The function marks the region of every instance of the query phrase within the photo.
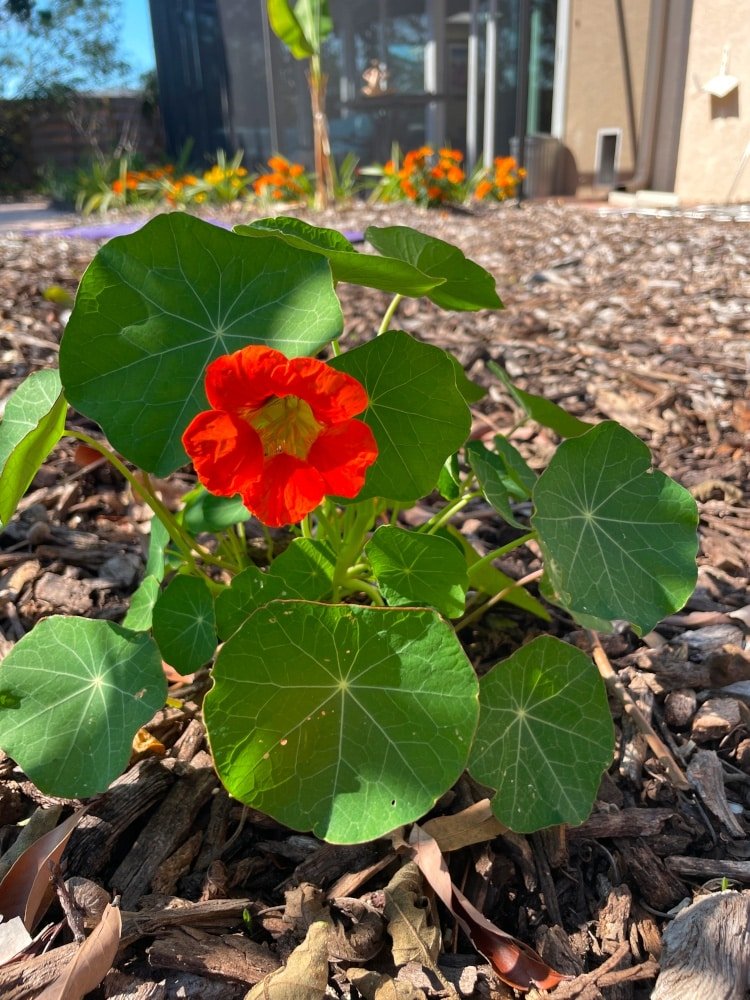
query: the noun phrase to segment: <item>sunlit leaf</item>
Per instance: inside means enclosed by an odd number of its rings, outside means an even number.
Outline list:
[[[424,814],[455,781],[465,765],[477,717],[477,684],[475,674],[452,629],[434,611],[275,601],[257,611],[221,648],[214,669],[214,686],[205,699],[205,719],[217,771],[232,796],[296,829],[311,829],[319,836],[339,844],[373,839]]]
[[[17,505],[42,464],[63,434],[67,409],[58,371],[50,369],[31,374],[8,399],[0,427],[0,523],[7,523],[13,515]]]
[[[448,355],[439,348],[418,342],[402,331],[391,331],[333,360],[332,366],[357,378],[366,388],[371,403],[362,417],[371,427],[378,445],[378,459],[368,472],[365,485],[357,499],[362,500],[376,496],[398,501],[412,501],[429,492],[436,484],[445,460],[463,444],[469,434],[471,421],[470,411],[456,384],[453,365]]]
[[[610,763],[615,739],[604,685],[592,660],[575,647],[550,636],[540,636],[491,669],[480,681],[480,720],[468,767],[475,780],[498,791],[492,801],[493,813],[514,831],[526,833],[557,824],[578,825],[589,815],[603,771]]]
[[[559,602],[572,613],[609,621],[621,619],[631,622],[642,634],[650,630],[661,618],[681,608],[694,589],[696,579],[697,529],[698,519],[696,503],[688,491],[651,466],[651,455],[646,445],[619,424],[607,420],[581,436],[561,444],[533,491],[535,510],[531,524],[537,530],[547,578]]]
[[[447,310],[473,311],[486,308],[495,309],[502,308],[502,303],[495,290],[495,278],[479,265],[469,259],[455,246],[407,227],[398,226],[382,228],[371,226],[365,232],[365,239],[381,254],[408,262],[429,276],[444,278],[445,282],[426,294],[436,304]]]
[[[275,237],[294,247],[323,255],[329,261],[334,281],[342,281],[409,296],[421,296],[444,282],[443,278],[428,276],[412,265],[402,260],[370,254],[359,253],[347,239],[336,230],[313,226],[296,218],[283,216],[275,218],[261,219],[250,224],[236,226],[234,232],[249,237]]]
[[[266,344],[290,356],[311,354],[341,333],[342,317],[327,261],[318,254],[308,254],[273,238],[250,240],[180,212],[156,217],[132,235],[114,238],[103,245],[84,274],[60,350],[61,380],[71,405],[100,424],[114,447],[140,467],[160,475],[168,474],[187,460],[180,438],[191,419],[207,406],[203,384],[206,365],[217,356],[233,352],[249,344]]]
[[[385,524],[377,529],[365,549],[381,591],[388,604],[392,606],[416,604],[434,607],[448,618],[455,618],[463,613],[468,582],[465,561],[456,547],[448,540],[440,537],[405,530]]]
[[[0,746],[13,758],[43,793],[63,797],[85,797],[102,791],[123,771],[130,755],[133,736],[163,705],[167,690],[158,648],[151,638],[104,620],[54,616],[44,619],[15,645],[0,665]]]
[[[479,441],[472,441],[465,448],[467,459],[482,491],[488,501],[507,523],[514,527],[523,529],[524,525],[518,521],[513,512],[510,501],[510,493],[515,490],[515,481],[510,478],[505,464],[499,456],[489,450]]]

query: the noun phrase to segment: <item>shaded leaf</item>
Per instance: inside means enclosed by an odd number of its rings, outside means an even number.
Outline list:
[[[407,227],[388,227],[382,228],[371,226],[365,232],[365,239],[381,254],[406,261],[430,276],[444,278],[445,282],[427,293],[427,297],[446,310],[471,311],[502,308],[502,303],[495,290],[495,278],[479,265],[469,259],[455,246]]]
[[[83,797],[103,791],[127,764],[134,734],[163,706],[167,690],[158,647],[150,637],[104,620],[54,616],[44,619],[16,644],[0,665],[0,744],[44,793],[64,797]]]
[[[51,984],[38,996],[38,1000],[81,1000],[99,985],[112,967],[119,947],[122,927],[120,910],[108,903],[98,924],[82,944],[70,963],[58,976],[57,981]]]
[[[153,610],[153,634],[163,658],[182,673],[189,673],[198,669],[210,660],[216,648],[216,626],[213,597],[205,582],[197,577],[179,576],[174,577],[160,595]]]
[[[291,357],[313,353],[341,333],[342,318],[327,262],[318,254],[305,253],[272,238],[249,240],[180,212],[155,217],[135,233],[105,242],[84,274],[60,350],[61,380],[71,405],[100,424],[114,447],[141,468],[165,476],[188,460],[180,439],[190,420],[207,406],[203,377],[210,360],[252,344],[267,344]]]
[[[484,917],[468,900],[452,882],[444,859],[434,839],[416,824],[412,828],[409,840],[415,861],[427,881],[439,898],[454,916],[478,952],[487,959],[500,979],[514,988],[526,991],[535,986],[541,989],[549,989],[568,978],[550,968],[533,949],[500,929]]]
[[[550,636],[539,636],[493,667],[480,681],[480,720],[468,766],[472,775],[483,784],[498,791],[491,803],[494,814],[514,831],[526,833],[557,824],[579,825],[590,814],[603,771],[611,762],[615,736],[604,684],[592,660],[574,646]]]
[[[521,497],[530,498],[538,477],[512,443],[502,435],[497,435],[494,439],[495,448],[499,456],[504,463],[508,474],[518,485]]]
[[[337,282],[346,282],[409,296],[420,296],[445,282],[443,278],[429,276],[405,261],[393,258],[360,253],[339,231],[314,226],[295,218],[282,216],[277,218],[261,219],[247,225],[236,226],[233,231],[246,237],[272,236],[300,249],[321,254],[329,261],[333,278]],[[474,384],[464,377],[470,387]]]
[[[467,459],[487,500],[508,524],[525,531],[525,526],[516,519],[510,504],[510,490],[514,488],[514,482],[509,477],[506,466],[500,457],[489,450],[479,441],[470,441],[465,448]]]
[[[579,619],[583,615],[608,622],[618,619],[630,621],[641,634],[648,632],[662,617],[680,609],[695,588],[696,574],[698,507],[689,492],[661,472],[652,468],[650,450],[636,437],[614,421],[605,421],[581,436],[561,444],[532,493],[535,507],[531,520],[544,556],[545,573],[558,602]]]
[[[217,496],[208,492],[201,484],[184,497],[185,506],[180,514],[181,523],[195,536],[205,532],[213,533],[222,531],[249,520],[251,515],[239,496],[231,497]]]
[[[299,1000],[303,997],[307,1000],[324,1000],[328,983],[328,924],[322,921],[311,924],[304,941],[289,955],[286,966],[271,973],[249,991],[244,1000]]]
[[[34,373],[26,378],[7,401],[0,429],[0,523],[7,523],[13,515],[17,505],[39,469],[64,432],[67,404],[62,392],[58,370],[46,370]]]
[[[257,608],[279,598],[295,598],[305,600],[323,600],[331,596],[335,557],[327,544],[317,540],[301,538],[292,541],[285,551],[273,561],[269,570],[263,572],[256,566],[249,567],[236,576],[229,587],[219,595],[216,601],[217,628],[220,638],[225,639],[238,629]]]
[[[487,395],[487,389],[469,379],[463,367],[456,357],[449,352],[447,352],[453,363],[457,387],[468,404],[479,402],[482,399]]]
[[[398,501],[412,501],[428,493],[436,484],[445,460],[461,446],[468,436],[471,424],[470,410],[456,386],[453,366],[448,355],[440,349],[417,341],[402,331],[391,331],[333,360],[330,365],[355,377],[366,387],[370,403],[362,418],[371,428],[378,444],[378,458],[368,471],[364,487],[357,497],[358,501],[377,496]]]
[[[61,824],[39,838],[20,855],[0,883],[0,911],[5,921],[15,917],[21,918],[27,930],[31,931],[49,906],[53,894],[50,890],[50,867],[58,864],[72,832],[86,813],[88,808],[83,808],[74,813]]]
[[[230,794],[295,829],[310,829],[331,842],[350,843],[372,839],[424,814],[460,774],[466,762],[478,712],[476,675],[451,627],[432,610],[332,605],[297,601],[275,601],[257,610],[220,650],[213,671],[214,685],[204,702],[205,721],[217,771]]]
[[[445,538],[409,531],[386,524],[377,529],[364,549],[386,603],[392,606],[416,604],[434,607],[448,618],[458,617],[463,613],[468,582],[465,561],[455,546]]]
[[[124,628],[145,632],[151,628],[153,619],[153,611],[161,592],[160,580],[154,575],[149,575],[144,577],[140,584],[131,596],[129,608],[122,622]]]
[[[581,420],[572,415],[556,404],[541,396],[523,390],[514,385],[509,376],[501,366],[493,361],[488,361],[488,368],[500,379],[511,396],[529,417],[541,425],[551,429],[564,438],[572,438],[585,433],[592,428],[592,424]]]

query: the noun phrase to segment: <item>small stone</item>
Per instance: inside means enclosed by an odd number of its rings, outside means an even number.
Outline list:
[[[721,739],[741,723],[741,713],[739,705],[735,699],[723,698],[710,698],[701,706],[694,719],[691,732],[692,738],[698,743]]]
[[[670,728],[681,729],[688,725],[696,712],[697,704],[697,696],[695,690],[688,688],[670,691],[665,698],[664,709],[665,721]]]

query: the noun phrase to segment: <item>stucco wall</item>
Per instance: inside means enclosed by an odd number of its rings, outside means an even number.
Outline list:
[[[594,172],[597,134],[600,128],[622,128],[619,166],[621,179],[633,174],[634,169],[633,138],[629,124],[625,78],[619,38],[615,0],[571,0],[567,97],[563,141],[575,156],[580,184],[590,184]],[[649,0],[624,0],[624,11],[634,97],[636,129],[640,128],[640,111],[648,36]]]
[[[750,0],[694,0],[682,123],[674,189],[684,201],[721,202],[726,200],[744,151],[750,142]],[[740,79],[739,88],[721,102],[700,88],[719,72],[724,44],[730,44],[729,72]],[[732,195],[732,201],[750,201],[750,161]]]

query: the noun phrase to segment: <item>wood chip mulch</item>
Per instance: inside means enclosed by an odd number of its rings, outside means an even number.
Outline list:
[[[641,639],[625,628],[591,649],[588,636],[557,612],[551,630],[595,655],[608,684],[617,732],[616,753],[590,818],[576,829],[555,828],[526,837],[508,833],[451,854],[451,873],[467,897],[499,926],[536,947],[551,965],[571,975],[550,997],[619,1000],[745,997],[749,949],[744,945],[750,893],[750,519],[749,493],[750,227],[745,223],[703,218],[625,215],[566,205],[536,203],[465,212],[424,212],[403,206],[351,208],[308,220],[349,230],[404,223],[455,243],[494,273],[506,308],[500,313],[443,313],[424,300],[402,302],[395,325],[455,352],[473,379],[490,388],[474,414],[476,437],[510,430],[518,415],[485,367],[488,359],[500,361],[521,388],[539,392],[585,419],[617,419],[652,447],[658,466],[690,488],[701,509],[699,586],[687,605]],[[64,876],[120,896],[124,940],[115,966],[94,996],[135,1000],[186,997],[235,1000],[283,962],[306,933],[299,891],[324,892],[348,934],[346,957],[332,963],[328,997],[361,997],[344,972],[353,963],[398,976],[403,996],[507,997],[515,995],[496,980],[441,910],[434,911],[444,933],[437,977],[414,962],[395,972],[385,945],[372,955],[373,934],[382,938],[382,890],[401,863],[390,841],[336,848],[291,831],[227,798],[213,771],[199,712],[208,676],[171,688],[182,707],[167,707],[151,722],[127,772],[96,800],[69,840],[62,864]],[[142,572],[147,514],[116,473],[96,462],[86,466],[65,443],[41,469],[14,520],[0,532],[0,657],[41,618],[55,612],[120,620]],[[29,372],[54,364],[67,309],[43,297],[51,285],[73,292],[97,244],[71,237],[0,237],[0,404]],[[25,829],[56,823],[71,803],[48,800],[0,753],[0,874],[6,871]],[[539,624],[500,604],[465,636],[466,648],[480,671],[539,631]],[[0,995],[6,1000],[31,1000],[52,979],[58,946],[73,939],[64,930],[50,953],[0,968]],[[353,344],[376,329],[388,296],[343,287],[346,337]],[[506,539],[505,528],[484,504],[468,509],[462,528],[486,552]],[[513,438],[534,468],[545,467],[557,443],[550,433],[525,426]],[[481,795],[465,778],[438,805],[434,814],[459,812]],[[354,934],[353,897],[374,908],[378,932]],[[516,578],[538,566],[533,551],[500,564]],[[184,473],[174,478],[173,494],[190,482]],[[721,975],[727,991],[712,992]]]

